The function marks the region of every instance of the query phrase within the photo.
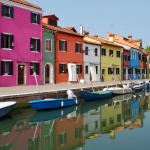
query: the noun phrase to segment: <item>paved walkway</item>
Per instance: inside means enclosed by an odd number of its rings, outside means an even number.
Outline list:
[[[92,86],[93,84],[93,87],[108,86],[117,85],[115,84],[120,84],[122,82],[122,84],[125,84],[131,82],[130,80],[126,80],[124,81],[117,81],[101,82],[92,82],[92,84],[90,83],[78,84],[80,83],[64,83],[54,84],[56,85],[52,84],[50,84],[35,86],[37,85],[25,86],[21,86],[5,87],[0,87],[0,98],[11,96],[16,96],[32,94],[39,93],[39,92],[41,93],[46,92],[50,92],[54,91],[53,92],[62,90],[73,89],[71,90],[75,89],[88,88],[92,88]],[[141,80],[132,80],[132,82],[136,82]],[[142,79],[142,81],[148,80],[146,79]]]

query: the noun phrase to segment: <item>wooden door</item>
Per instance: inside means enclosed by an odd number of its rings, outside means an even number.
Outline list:
[[[45,83],[50,83],[50,66],[47,64],[45,68]]]
[[[25,66],[23,65],[18,65],[18,85],[23,84],[24,84],[24,70]]]

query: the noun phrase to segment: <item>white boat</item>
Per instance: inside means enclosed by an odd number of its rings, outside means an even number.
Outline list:
[[[128,83],[127,86],[131,88],[131,89],[135,91],[139,90],[143,90],[144,88],[144,83],[142,82],[135,82],[133,83]]]
[[[15,101],[10,101],[6,102],[0,102],[0,117],[2,117],[8,114],[12,109],[16,103]]]
[[[123,94],[132,93],[132,89],[129,87],[125,85],[121,86],[123,87],[114,86],[116,87],[107,87],[102,90],[106,91],[104,90],[109,90],[113,91],[113,94]]]

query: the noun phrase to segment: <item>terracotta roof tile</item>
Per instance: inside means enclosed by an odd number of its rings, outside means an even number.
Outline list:
[[[65,33],[74,35],[83,37],[84,36],[80,34],[72,31],[71,29],[71,31],[67,29],[63,28],[50,25],[43,23],[42,26],[43,28],[55,31]]]
[[[24,5],[38,9],[42,10],[42,8],[40,8],[40,7],[30,3],[24,0],[8,0],[10,1]]]

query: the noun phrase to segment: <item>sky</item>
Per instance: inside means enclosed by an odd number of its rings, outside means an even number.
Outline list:
[[[149,12],[150,6],[150,0],[25,0],[36,5],[40,6],[43,10],[43,15],[50,15],[54,14],[59,18],[58,25],[58,26],[63,27],[75,27],[78,33],[80,30],[80,25],[82,25],[84,30],[89,32],[90,35],[98,35],[102,37],[106,38],[106,33],[109,32],[120,35],[126,37],[130,35],[132,36],[133,40],[136,39],[142,39],[143,48],[145,48],[150,45],[150,10]]]

